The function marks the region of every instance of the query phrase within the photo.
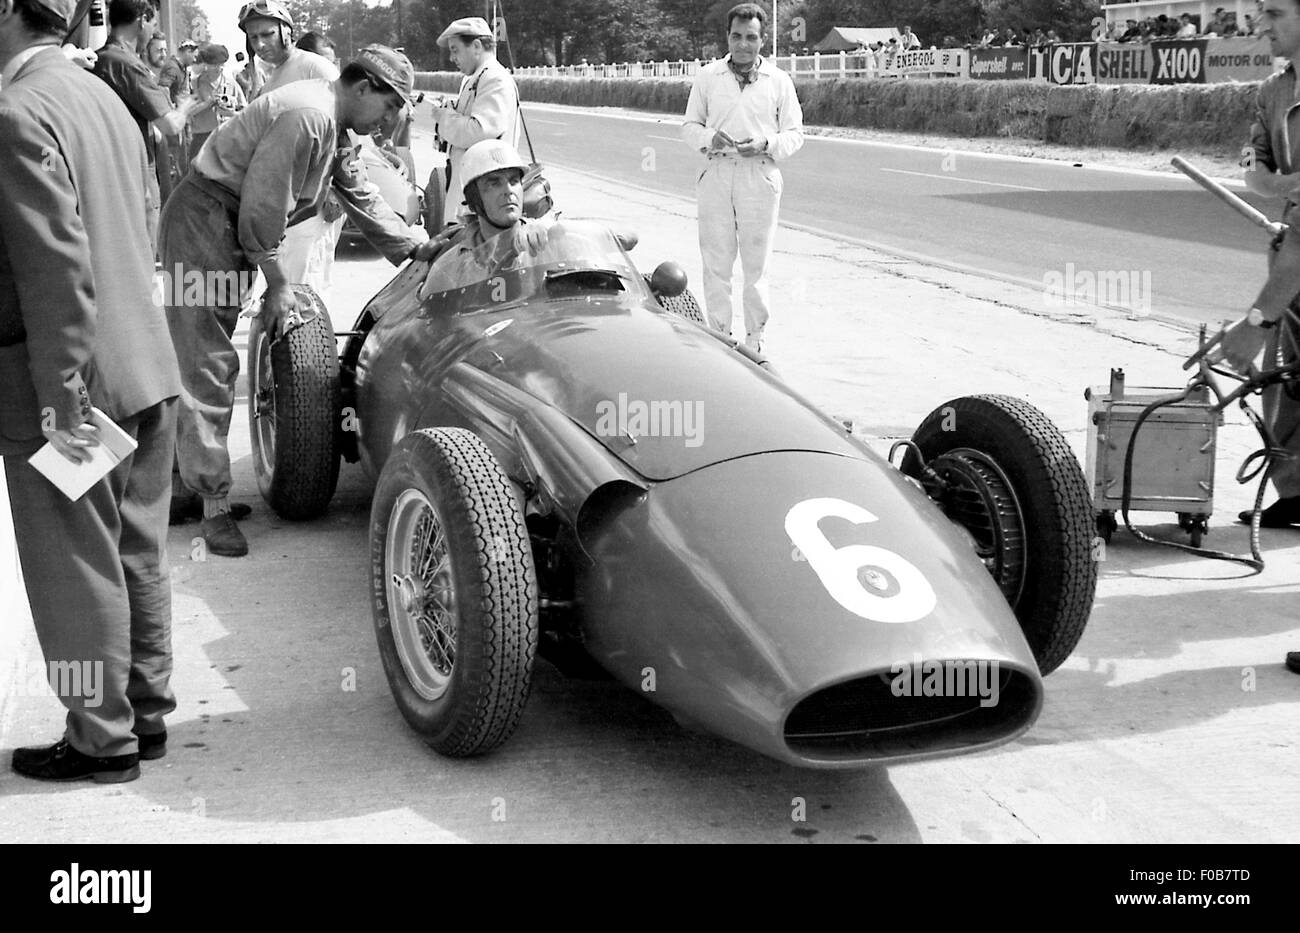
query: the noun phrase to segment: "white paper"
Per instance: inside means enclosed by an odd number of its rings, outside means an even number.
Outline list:
[[[91,461],[83,463],[74,463],[63,456],[48,442],[27,461],[54,484],[72,501],[77,501],[96,483],[108,474],[136,449],[137,442],[99,409],[93,407],[91,421],[98,429],[99,446],[82,448],[91,454]]]

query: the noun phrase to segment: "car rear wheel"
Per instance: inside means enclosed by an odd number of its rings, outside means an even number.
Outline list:
[[[924,478],[913,454],[904,461],[903,471],[920,478],[948,516],[972,534],[978,552],[1011,605],[1043,675],[1055,670],[1074,651],[1090,614],[1096,587],[1097,567],[1093,549],[1094,519],[1089,492],[1081,468],[1064,436],[1041,411],[1021,400],[996,394],[954,399],[934,410],[916,430],[912,441],[942,482]]]
[[[460,758],[489,752],[507,740],[515,730],[527,699],[538,638],[538,590],[526,525],[513,488],[488,447],[469,430],[447,428],[410,433],[394,448],[378,480],[372,507],[370,540],[374,623],[382,661],[393,697],[407,722],[441,754]]]
[[[339,472],[340,386],[337,346],[329,317],[319,298],[307,288],[299,292],[300,301],[311,301],[310,319],[280,339],[272,342],[256,316],[250,325],[248,390],[254,471],[263,499],[284,519],[307,520],[324,514],[335,489]]]

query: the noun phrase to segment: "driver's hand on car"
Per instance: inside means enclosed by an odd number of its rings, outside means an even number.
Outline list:
[[[525,249],[532,256],[543,250],[549,241],[549,233],[550,225],[542,223],[529,223],[517,225],[514,235],[516,248],[522,253]]]

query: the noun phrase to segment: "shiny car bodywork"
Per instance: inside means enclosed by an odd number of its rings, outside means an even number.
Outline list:
[[[500,244],[461,264],[411,264],[367,305],[341,354],[345,404],[355,408],[357,429],[349,456],[377,476],[402,438],[425,427],[465,428],[484,442],[508,477],[526,514],[540,593],[543,642],[559,659],[581,654],[680,719],[783,761],[804,767],[849,767],[981,750],[1008,741],[1031,727],[1043,702],[1043,680],[1018,618],[964,531],[913,481],[793,390],[741,346],[667,311],[609,228],[565,219],[538,256],[503,255]]]

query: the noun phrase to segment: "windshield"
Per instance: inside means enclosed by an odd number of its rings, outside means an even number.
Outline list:
[[[550,226],[547,244],[534,254],[520,248],[512,234],[499,235],[472,250],[454,245],[437,258],[428,272],[420,292],[421,299],[442,295],[461,304],[464,310],[522,300],[545,291],[547,282],[570,273],[596,271],[612,273],[628,291],[637,289],[640,276],[609,230],[603,225],[591,222],[562,220]]]

